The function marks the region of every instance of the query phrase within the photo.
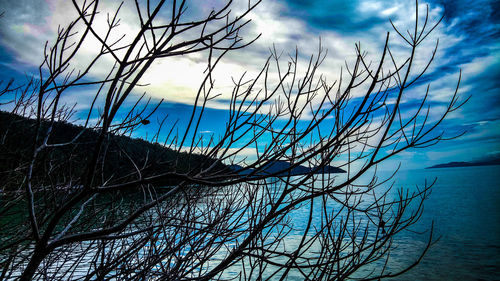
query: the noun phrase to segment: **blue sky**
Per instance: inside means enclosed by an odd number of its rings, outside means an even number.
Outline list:
[[[423,57],[430,52],[435,40],[439,37],[440,43],[436,59],[427,73],[413,91],[415,98],[406,98],[404,106],[410,110],[415,107],[419,93],[427,84],[431,84],[431,102],[435,111],[445,104],[456,85],[460,68],[463,75],[460,91],[462,97],[472,96],[469,102],[449,117],[440,129],[452,134],[467,131],[463,137],[425,149],[407,151],[394,160],[406,162],[409,168],[416,168],[449,161],[467,161],[500,155],[500,40],[500,3],[492,0],[456,1],[437,0],[419,3],[422,12],[429,4],[431,20],[436,20],[443,16],[443,20],[424,46]],[[320,69],[331,80],[336,78],[345,59],[353,59],[355,42],[360,42],[370,53],[375,54],[382,48],[385,32],[391,30],[389,18],[399,26],[411,26],[415,3],[411,1],[377,1],[371,0],[345,1],[265,0],[250,15],[252,21],[243,35],[249,38],[261,33],[261,38],[248,48],[229,54],[219,66],[217,76],[219,99],[210,103],[199,129],[200,134],[219,134],[224,127],[223,117],[227,115],[227,100],[230,94],[231,77],[237,77],[246,72],[250,76],[258,72],[273,45],[287,53],[298,48],[303,59],[316,52],[320,37],[324,47],[329,51],[327,59]],[[0,9],[6,12],[0,20],[0,79],[7,80],[14,78],[21,83],[25,81],[27,76],[35,75],[41,61],[44,41],[53,40],[58,24],[63,24],[72,18],[70,1],[56,0],[37,1],[23,0],[3,0]],[[169,115],[169,120],[185,120],[190,112],[195,91],[201,79],[204,66],[204,59],[195,55],[156,63],[143,81],[152,85],[140,90],[155,99],[164,98],[167,102],[161,106],[158,113]],[[81,89],[66,97],[65,101],[78,103],[77,109],[84,111],[92,95]],[[191,1],[189,13],[199,15],[224,1]],[[126,4],[121,15],[124,28],[133,28],[132,11]],[[116,5],[116,1],[104,1],[103,8],[112,10]],[[235,1],[235,11],[246,5],[246,1]],[[75,65],[85,62],[82,58],[75,61]],[[91,75],[100,75],[98,70]]]

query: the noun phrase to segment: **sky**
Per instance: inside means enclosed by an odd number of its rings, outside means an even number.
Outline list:
[[[431,22],[443,17],[442,21],[426,40],[418,54],[416,64],[421,66],[430,55],[436,41],[439,37],[439,48],[432,65],[403,101],[403,106],[410,112],[414,109],[426,86],[430,84],[431,94],[428,101],[433,105],[431,113],[439,111],[449,100],[455,89],[460,70],[463,74],[459,92],[462,100],[471,97],[464,106],[450,115],[439,129],[451,135],[466,132],[462,137],[427,148],[410,150],[394,158],[388,167],[402,161],[409,168],[418,168],[451,161],[471,161],[500,156],[500,40],[500,2],[492,0],[454,1],[433,0],[418,2],[421,16],[428,4]],[[242,34],[247,41],[261,34],[259,39],[248,47],[226,55],[216,69],[217,89],[218,98],[210,102],[199,128],[199,134],[216,134],[222,132],[231,92],[232,78],[239,77],[245,73],[246,77],[255,76],[263,65],[271,47],[287,55],[299,49],[299,61],[306,61],[309,56],[316,54],[320,40],[323,47],[328,50],[328,56],[319,70],[330,81],[336,80],[345,61],[352,61],[355,55],[355,43],[359,43],[372,56],[377,57],[383,46],[386,32],[391,31],[391,39],[395,38],[389,19],[404,30],[413,24],[416,3],[405,0],[363,0],[345,1],[265,0],[247,16],[251,21]],[[0,20],[0,80],[7,81],[13,78],[19,83],[25,82],[28,77],[38,75],[38,67],[42,61],[44,42],[54,40],[58,25],[65,25],[75,15],[69,0],[1,0],[0,11],[4,13]],[[147,86],[137,90],[137,94],[144,92],[154,100],[166,99],[156,113],[170,116],[169,120],[180,120],[181,125],[189,116],[196,91],[203,77],[206,61],[202,53],[194,55],[162,60],[154,64],[141,80]],[[76,109],[84,112],[92,98],[92,92],[82,87],[62,98],[65,102],[77,104]],[[222,0],[189,1],[186,16],[195,18],[222,4]],[[127,1],[120,12],[123,33],[131,33],[137,29],[137,19],[131,5]],[[77,68],[91,56],[95,42],[90,41],[84,48],[82,56],[75,58],[73,65]],[[101,7],[104,12],[116,9],[118,1],[103,1]],[[246,1],[235,1],[233,10],[236,14],[247,5]],[[97,68],[90,76],[102,76],[104,72]],[[395,53],[399,49],[396,42]]]

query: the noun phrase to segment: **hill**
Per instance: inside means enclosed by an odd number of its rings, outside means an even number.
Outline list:
[[[99,165],[94,182],[98,184],[106,182],[109,184],[138,179],[137,168],[141,169],[142,177],[175,171],[180,173],[195,172],[212,164],[216,161],[200,155],[190,155],[170,149],[158,144],[154,144],[141,139],[136,139],[121,135],[109,134],[103,146],[104,153],[100,156]],[[81,133],[77,141],[69,145],[44,149],[38,156],[34,171],[34,182],[38,185],[50,185],[54,186],[67,184],[71,180],[72,185],[77,185],[84,177],[90,158],[93,154],[98,137],[98,131],[64,122],[55,122],[48,143],[62,143],[69,142]],[[35,120],[0,111],[0,184],[0,189],[7,190],[19,187],[24,178],[32,154],[33,142],[35,135]],[[166,179],[155,183],[157,185],[171,185],[177,181]],[[48,123],[43,121],[41,128],[44,132],[48,127]],[[218,163],[216,169],[226,169],[225,165]]]
[[[481,166],[496,165],[500,165],[500,159],[489,159],[491,160],[486,160],[471,162],[450,162],[442,164],[435,165],[430,167],[425,168],[427,169],[439,168],[460,167]]]

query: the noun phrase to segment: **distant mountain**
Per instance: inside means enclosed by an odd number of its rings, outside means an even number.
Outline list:
[[[269,175],[274,174],[277,176],[286,176],[290,174],[292,176],[304,175],[312,173],[316,174],[323,173],[347,173],[343,169],[336,167],[330,166],[326,166],[322,168],[313,167],[311,168],[299,165],[300,166],[295,167],[288,171],[292,165],[287,161],[281,160],[273,162],[264,167],[263,171],[260,172],[261,175]],[[229,167],[233,170],[243,175],[247,175],[253,172],[253,169],[246,169],[241,166],[237,165],[230,165]]]
[[[425,168],[428,169],[439,168],[460,167],[480,166],[495,165],[500,165],[500,158],[496,159],[492,159],[479,161],[471,162],[452,162],[441,164],[436,165],[429,167]]]

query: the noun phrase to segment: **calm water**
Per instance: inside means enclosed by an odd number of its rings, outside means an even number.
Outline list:
[[[392,196],[396,196],[397,189],[401,187],[415,191],[416,186],[423,187],[426,179],[430,183],[437,177],[437,181],[433,187],[429,198],[425,201],[423,214],[420,219],[411,229],[417,232],[423,232],[428,231],[434,221],[434,237],[439,239],[430,249],[420,264],[405,274],[391,280],[500,280],[500,166],[484,166],[480,167],[470,167],[412,170],[400,171],[394,179],[395,183]],[[428,241],[428,233],[423,235],[408,231],[403,231],[396,236],[394,242],[397,248],[391,252],[392,260],[389,267],[389,272],[395,272],[413,263],[420,254]],[[305,225],[308,209],[304,208],[292,215],[294,224],[299,227]],[[378,172],[379,179],[387,178],[393,173]],[[301,280],[302,276],[296,278],[292,276],[291,280]],[[366,267],[367,273],[372,269]]]
[[[500,280],[500,166],[485,166],[481,167],[470,167],[435,169],[427,169],[400,171],[394,179],[395,183],[392,196],[396,196],[397,189],[401,187],[415,191],[415,186],[424,187],[425,181],[430,182],[437,178],[429,198],[425,201],[423,214],[419,221],[410,229],[415,232],[403,231],[396,236],[394,242],[396,249],[392,251],[389,272],[395,272],[413,263],[425,247],[429,238],[428,231],[434,221],[434,238],[440,238],[430,249],[420,264],[408,272],[392,280]],[[294,226],[301,230],[305,227],[310,209],[306,206],[291,213]],[[296,272],[291,271],[288,280],[303,280],[302,276]],[[381,180],[393,173],[378,172],[378,176]],[[300,239],[291,235],[289,243],[294,244],[293,239]],[[374,267],[367,267],[364,272],[371,272]],[[320,222],[313,219],[313,224]],[[321,209],[320,205],[313,209]]]
[[[483,167],[474,167],[416,170],[400,171],[395,178],[395,187],[413,188],[417,185],[423,186],[426,178],[430,182],[437,176],[438,180],[433,187],[430,197],[425,203],[424,215],[412,229],[421,232],[428,230],[434,220],[435,235],[440,236],[440,240],[433,245],[423,260],[418,266],[402,276],[390,280],[500,280],[500,166],[485,166]],[[410,264],[420,254],[422,249],[426,244],[427,235],[418,235],[412,232],[407,231],[401,233],[396,237],[394,242],[397,247],[393,252],[393,259],[391,263],[391,268],[398,269]],[[307,209],[299,210],[291,215],[295,226],[299,227],[304,224],[308,213]],[[296,274],[292,271],[288,280],[302,280],[301,274]],[[234,273],[231,269],[227,271],[228,277],[237,275],[240,269],[236,267]],[[391,173],[378,173],[381,178]]]
[[[423,216],[415,228],[419,230],[426,230],[434,220],[435,233],[442,237],[430,250],[418,266],[396,280],[500,280],[500,166],[485,166],[481,167],[470,167],[401,171],[396,178],[397,185],[410,188],[416,184],[422,185],[425,178],[430,180],[438,178],[430,197],[426,202]],[[400,244],[401,264],[408,262],[405,257],[415,255],[423,244],[424,237],[407,232],[395,241]]]

